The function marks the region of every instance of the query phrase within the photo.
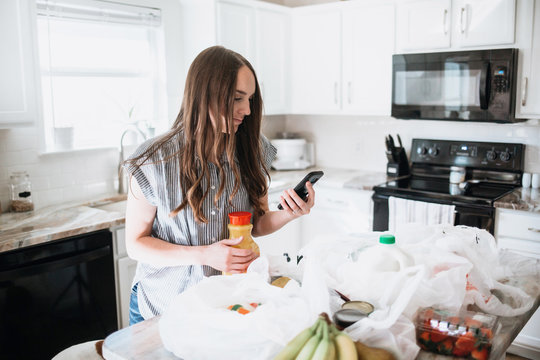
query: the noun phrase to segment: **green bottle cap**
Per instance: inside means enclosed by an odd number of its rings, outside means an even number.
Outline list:
[[[382,244],[395,244],[395,236],[393,235],[388,234],[384,234],[380,236],[379,242]]]

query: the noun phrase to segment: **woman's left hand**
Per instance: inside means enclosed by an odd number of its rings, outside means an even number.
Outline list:
[[[309,214],[311,209],[314,205],[315,201],[315,192],[312,185],[309,181],[305,183],[308,193],[306,201],[303,201],[293,189],[289,189],[284,191],[281,197],[280,201],[282,208],[293,217],[298,217]]]

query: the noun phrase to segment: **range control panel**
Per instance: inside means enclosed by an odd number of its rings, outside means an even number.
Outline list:
[[[524,149],[525,145],[513,143],[502,143],[480,142],[440,140],[420,139],[413,139],[411,151],[411,162],[444,166],[457,166],[483,169],[513,171],[523,171],[523,163]]]

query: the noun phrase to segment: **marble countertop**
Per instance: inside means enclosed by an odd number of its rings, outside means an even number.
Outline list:
[[[29,212],[19,213],[4,213],[0,215],[0,252],[15,250],[23,247],[40,244],[73,236],[125,224],[125,202],[127,195],[117,195],[111,196],[105,195],[98,200],[84,203],[74,203],[55,205]],[[322,169],[326,175],[319,182],[319,186],[344,187],[361,190],[370,190],[376,185],[386,181],[386,174],[354,170],[323,168],[313,168],[304,170],[288,171],[274,171],[270,172],[271,178],[270,191],[280,191],[293,187],[310,171]]]
[[[511,193],[498,200],[494,203],[494,207],[498,208],[502,208],[526,211],[532,212],[540,214],[540,189],[524,188],[518,188]]]
[[[52,206],[28,212],[18,213],[5,213],[0,215],[0,253],[32,245],[36,245],[77,235],[104,229],[123,224],[125,220],[125,206],[126,194],[112,197],[105,197],[97,201],[76,204],[72,203]]]

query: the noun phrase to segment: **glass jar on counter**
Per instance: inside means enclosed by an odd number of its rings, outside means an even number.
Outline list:
[[[18,171],[12,173],[10,177],[11,199],[10,206],[10,210],[14,212],[23,212],[30,211],[34,210],[34,206],[32,198],[32,194],[31,183],[28,175],[26,171]]]

